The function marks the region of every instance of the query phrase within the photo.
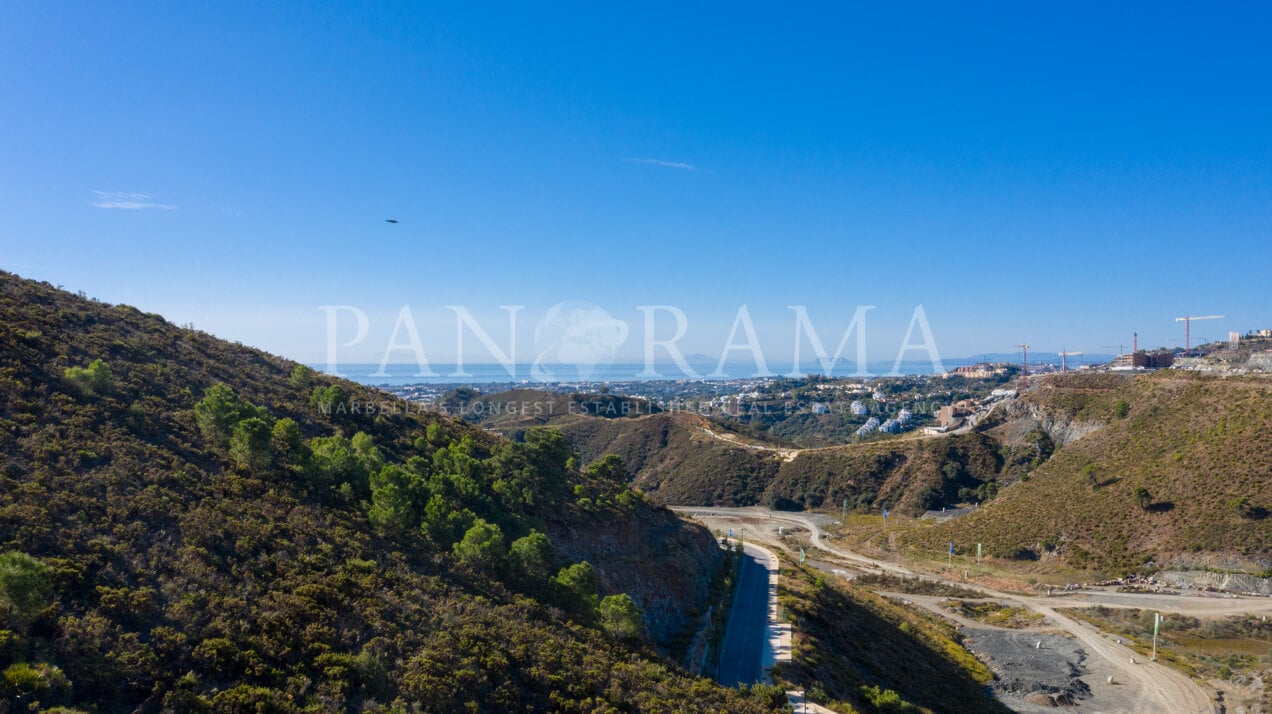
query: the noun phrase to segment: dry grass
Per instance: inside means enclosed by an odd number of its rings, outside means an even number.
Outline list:
[[[794,662],[775,671],[776,678],[810,691],[819,690],[817,698],[830,702],[840,711],[953,711],[1006,712],[1006,708],[986,694],[985,688],[994,674],[962,646],[955,626],[941,619],[894,603],[860,586],[834,584],[815,572],[799,566],[783,564],[780,603],[785,617],[794,623]],[[879,706],[880,702],[892,700],[893,704]]]
[[[1268,568],[1272,535],[1272,455],[1272,380],[1255,377],[1219,379],[1167,371],[1105,382],[1060,380],[1028,397],[1050,413],[1109,422],[1107,427],[1061,449],[1026,480],[1003,489],[999,498],[973,515],[902,536],[909,547],[932,552],[951,541],[965,551],[983,542],[988,556],[1019,561],[1057,559],[1077,569],[1115,574],[1154,569],[1168,560],[1205,564],[1219,559],[1255,572]],[[1115,416],[1122,402],[1126,404],[1125,418]]]

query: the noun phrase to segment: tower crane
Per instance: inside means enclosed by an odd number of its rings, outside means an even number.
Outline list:
[[[1185,352],[1190,352],[1190,326],[1192,321],[1215,319],[1220,319],[1226,316],[1220,315],[1194,316],[1187,315],[1175,318],[1176,322],[1185,322]]]
[[[1027,391],[1027,380],[1028,376],[1027,361],[1027,353],[1030,345],[1022,344],[1013,345],[1013,346],[1022,349],[1022,371],[1021,390],[1022,392]]]

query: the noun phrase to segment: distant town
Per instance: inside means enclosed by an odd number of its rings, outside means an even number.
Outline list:
[[[1064,371],[1127,372],[1178,369],[1220,374],[1272,373],[1272,329],[1229,334],[1229,340],[1182,348],[1140,349],[1135,335],[1129,350],[1097,364],[1079,362],[1080,352],[1061,352],[1032,363],[1023,349],[1020,362],[989,361],[960,365],[939,374],[860,378],[811,375],[802,378],[768,377],[634,381],[568,381],[518,384],[502,382],[390,385],[379,388],[428,409],[446,412],[447,397],[463,389],[482,396],[520,389],[562,394],[602,394],[642,400],[663,411],[679,411],[739,422],[787,423],[787,430],[801,431],[800,423],[816,422],[820,431],[837,430],[841,441],[858,441],[911,432],[934,436],[969,430],[998,403],[1030,388],[1033,379]]]

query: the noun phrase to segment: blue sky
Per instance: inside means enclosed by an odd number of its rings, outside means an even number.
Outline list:
[[[409,303],[431,360],[453,358],[455,318],[446,305],[464,305],[504,344],[507,321],[499,305],[521,305],[519,339],[529,362],[535,324],[552,305],[572,299],[594,303],[632,328],[622,355],[641,357],[642,305],[676,305],[690,321],[683,352],[719,355],[739,305],[748,305],[766,354],[774,361],[790,357],[794,320],[788,305],[804,305],[832,350],[859,304],[868,304],[871,357],[891,361],[917,304],[924,306],[940,351],[947,356],[1009,351],[1021,340],[1046,351],[1116,352],[1137,329],[1143,345],[1167,345],[1184,332],[1172,319],[1186,313],[1228,316],[1194,326],[1194,338],[1270,326],[1272,247],[1272,15],[1260,4],[1191,5],[850,4],[552,4],[81,3],[25,2],[6,5],[0,36],[0,267],[310,362],[324,358],[327,340],[323,305],[356,305],[370,316],[371,335],[340,358],[378,362],[401,306]]]

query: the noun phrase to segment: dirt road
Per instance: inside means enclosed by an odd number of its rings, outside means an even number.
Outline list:
[[[861,568],[878,570],[894,574],[953,584],[982,593],[997,600],[1031,609],[1049,619],[1056,627],[1070,634],[1088,648],[1092,656],[1100,658],[1101,670],[1113,672],[1114,686],[1100,681],[1093,687],[1118,686],[1116,700],[1126,705],[1115,710],[1131,712],[1149,712],[1212,713],[1214,709],[1207,693],[1185,675],[1155,662],[1145,661],[1141,656],[1091,627],[1056,612],[1055,607],[1078,607],[1103,604],[1091,599],[1092,593],[1082,593],[1088,599],[1080,600],[1072,596],[1044,598],[1005,593],[971,583],[944,579],[931,575],[915,572],[903,566],[873,559],[832,545],[814,517],[796,513],[770,511],[760,508],[715,508],[683,507],[674,509],[683,514],[703,521],[724,523],[741,519],[768,525],[757,528],[752,524],[753,536],[781,545],[774,537],[779,524],[799,527],[808,530],[810,545]],[[1250,599],[1246,602],[1197,598],[1194,605],[1172,602],[1174,609],[1158,607],[1164,596],[1147,595],[1139,596],[1153,601],[1153,605],[1135,605],[1134,594],[1119,594],[1118,605],[1124,607],[1150,607],[1181,612],[1205,611],[1206,616],[1226,612],[1257,612],[1272,609],[1272,603],[1266,599]]]
[[[709,437],[737,447],[755,451],[761,451],[770,452],[784,461],[792,461],[804,449],[786,448],[752,443],[745,441],[739,436],[731,434],[723,434],[716,432],[705,426],[699,426],[700,430]]]

